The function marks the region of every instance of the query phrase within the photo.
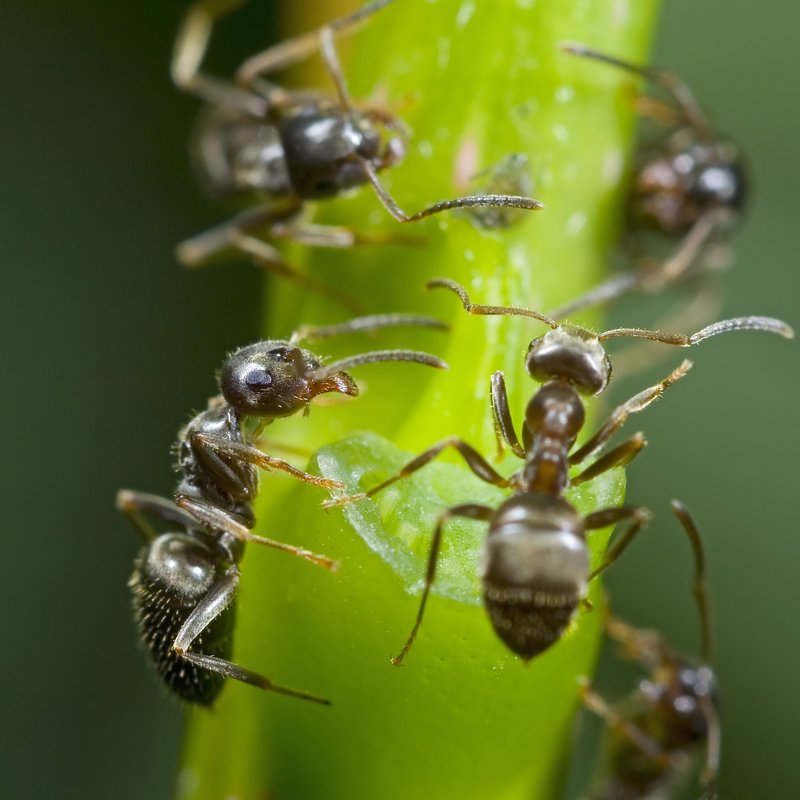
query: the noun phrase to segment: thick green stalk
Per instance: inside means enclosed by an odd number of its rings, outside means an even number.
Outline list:
[[[357,488],[377,483],[415,452],[448,434],[459,434],[489,455],[495,450],[488,403],[488,377],[495,368],[504,370],[515,417],[533,388],[522,367],[522,353],[541,326],[529,320],[466,317],[454,296],[423,293],[426,280],[439,274],[464,282],[478,302],[524,304],[545,311],[596,282],[619,229],[621,191],[633,127],[630,81],[620,73],[562,54],[558,41],[581,41],[631,60],[644,62],[657,0],[516,0],[398,0],[353,38],[346,70],[354,96],[387,104],[407,121],[413,133],[407,159],[385,179],[399,203],[408,211],[466,191],[468,176],[513,152],[527,154],[534,178],[534,195],[548,206],[504,231],[480,232],[464,214],[452,213],[406,228],[389,219],[368,188],[327,205],[318,220],[426,238],[424,245],[365,246],[349,252],[291,250],[288,256],[320,278],[342,286],[371,310],[430,312],[452,321],[450,334],[405,331],[324,343],[319,351],[334,355],[387,347],[417,347],[442,355],[452,366],[446,375],[407,363],[367,367],[357,373],[364,394],[352,403],[315,408],[310,418],[281,421],[268,430],[271,438],[322,451],[311,463]],[[334,576],[284,555],[250,549],[244,567],[235,659],[282,682],[330,697],[335,705],[328,709],[229,684],[213,713],[192,712],[179,796],[207,800],[223,798],[467,798],[514,800],[556,797],[578,699],[576,678],[592,672],[600,637],[600,613],[582,614],[564,641],[526,666],[496,639],[480,605],[475,563],[485,526],[454,522],[448,531],[429,613],[404,669],[390,666],[413,621],[435,516],[449,504],[472,501],[496,502],[501,493],[479,482],[457,462],[434,464],[372,503],[326,514],[318,508],[323,492],[269,475],[257,508],[262,532],[337,557],[342,565]],[[285,336],[298,324],[342,320],[342,309],[290,287],[270,284],[266,330]],[[620,501],[625,478],[619,470],[570,495],[583,512]],[[595,559],[607,541],[609,531],[591,535]],[[514,469],[512,456],[500,468]]]

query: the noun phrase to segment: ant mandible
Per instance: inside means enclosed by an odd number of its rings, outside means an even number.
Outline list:
[[[345,228],[303,223],[298,217],[308,201],[324,200],[369,182],[386,211],[398,222],[410,223],[450,209],[469,207],[493,207],[535,210],[544,206],[532,198],[500,194],[466,196],[439,202],[410,215],[403,211],[380,180],[378,173],[399,163],[405,155],[406,143],[402,122],[384,109],[352,103],[335,48],[334,37],[354,29],[393,0],[377,0],[314,31],[280,43],[247,59],[237,70],[233,83],[210,77],[200,71],[215,19],[243,4],[243,0],[202,0],[191,7],[177,35],[171,71],[176,86],[206,102],[193,137],[193,159],[202,183],[217,195],[260,194],[262,201],[222,225],[180,244],[177,251],[179,260],[189,267],[201,264],[220,251],[231,247],[248,254],[259,264],[309,288],[348,302],[335,288],[318,283],[287,265],[274,247],[251,233],[262,229],[274,238],[286,238],[311,246],[348,247],[360,242],[391,240],[388,236],[368,237]],[[283,89],[263,77],[305,59],[318,51],[335,87],[335,98],[317,91]]]
[[[607,800],[659,796],[677,781],[690,766],[691,758],[701,746],[705,746],[705,765],[700,778],[704,789],[703,800],[716,798],[716,778],[718,771],[721,740],[715,677],[710,666],[712,640],[704,550],[696,522],[683,504],[673,499],[672,509],[690,541],[695,561],[693,592],[700,617],[702,636],[702,661],[699,665],[691,663],[675,652],[660,634],[651,630],[637,629],[613,616],[606,621],[607,636],[622,644],[622,657],[638,662],[650,675],[620,707],[611,706],[584,681],[580,689],[585,706],[605,720],[609,728],[608,761],[590,797]]]
[[[326,488],[343,488],[340,482],[311,475],[252,446],[263,427],[276,419],[307,411],[313,398],[328,392],[356,397],[359,388],[346,370],[371,363],[405,361],[443,369],[448,365],[433,355],[410,350],[369,351],[326,364],[316,354],[297,345],[302,340],[400,326],[447,327],[439,320],[412,315],[388,314],[357,318],[338,325],[300,328],[290,339],[261,341],[230,354],[219,373],[220,396],[211,399],[206,410],[196,415],[180,433],[177,448],[181,476],[173,502],[153,495],[123,490],[118,494],[117,507],[127,515],[145,541],[130,581],[137,625],[161,679],[176,695],[189,702],[210,706],[229,677],[257,687],[321,703],[329,702],[310,694],[274,684],[271,680],[231,662],[233,631],[240,574],[238,566],[247,541],[284,551],[330,570],[336,566],[331,559],[291,545],[252,534],[255,519],[251,505],[258,491],[258,469],[280,470],[305,483]],[[145,519],[147,515],[180,529],[159,535]],[[246,426],[249,417],[259,420],[254,429]]]
[[[366,492],[323,501],[323,507],[331,508],[370,497],[423,467],[448,448],[455,449],[478,479],[513,492],[497,509],[469,502],[441,512],[434,531],[422,597],[413,630],[394,664],[401,665],[417,635],[434,578],[445,522],[456,516],[490,523],[480,563],[484,604],[496,632],[512,651],[528,660],[559,641],[586,593],[588,584],[617,560],[649,518],[649,512],[641,506],[613,507],[583,515],[563,496],[566,489],[630,462],[647,443],[639,433],[603,455],[571,479],[569,468],[598,453],[632,414],[644,410],[693,366],[687,360],[665,378],[617,407],[595,433],[578,449],[571,452],[586,417],[581,395],[600,395],[609,385],[612,365],[601,343],[612,338],[634,337],[686,348],[723,332],[745,329],[764,330],[790,338],[794,332],[782,321],[765,317],[744,317],[717,322],[689,336],[641,329],[619,328],[599,334],[574,325],[563,325],[530,309],[472,304],[465,289],[452,280],[440,278],[429,282],[428,286],[445,288],[457,294],[468,314],[525,316],[546,323],[552,330],[532,340],[524,362],[529,376],[542,384],[527,403],[521,443],[514,429],[502,371],[491,376],[491,395],[496,433],[525,464],[509,478],[500,475],[479,452],[458,437],[445,438],[409,462],[397,473]],[[624,521],[629,525],[597,567],[590,571],[586,532]]]
[[[642,112],[669,125],[673,130],[653,149],[646,149],[638,155],[628,202],[628,226],[631,231],[656,230],[678,242],[676,248],[669,258],[659,263],[614,276],[550,313],[555,318],[565,318],[589,306],[610,301],[632,290],[654,292],[679,279],[693,274],[703,267],[703,258],[713,240],[731,229],[739,220],[746,190],[744,170],[737,147],[713,130],[705,114],[688,87],[674,73],[633,64],[578,44],[561,45],[567,53],[601,62],[641,76],[666,92],[672,103],[646,96],[640,102]]]

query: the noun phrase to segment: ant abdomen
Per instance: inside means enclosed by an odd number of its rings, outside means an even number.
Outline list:
[[[153,540],[140,554],[129,582],[133,597],[134,614],[141,640],[145,645],[161,679],[182,700],[207,706],[212,704],[222,688],[224,675],[197,666],[177,653],[173,645],[179,632],[191,613],[227,570],[215,549],[194,537],[177,533],[166,533]],[[235,598],[200,634],[192,643],[193,652],[227,660],[231,657],[236,604]]]
[[[527,660],[546,650],[561,638],[586,591],[589,566],[589,553],[585,538],[583,518],[562,498],[532,492],[513,496],[501,505],[491,520],[481,563],[481,576],[485,606],[496,632],[512,651]]]

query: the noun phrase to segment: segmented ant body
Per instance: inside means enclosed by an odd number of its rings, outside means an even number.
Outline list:
[[[434,578],[445,522],[455,516],[488,522],[488,534],[481,557],[481,576],[484,603],[496,632],[512,651],[528,660],[560,640],[586,593],[588,583],[613,564],[649,518],[646,508],[621,506],[581,515],[564,496],[564,490],[631,461],[646,444],[640,433],[601,456],[575,477],[569,478],[569,469],[599,452],[631,414],[641,412],[690,369],[692,362],[685,361],[664,379],[617,407],[598,431],[576,450],[572,450],[585,419],[582,395],[600,394],[608,387],[612,367],[601,343],[615,337],[636,337],[686,347],[720,333],[740,329],[766,330],[788,337],[794,334],[785,323],[771,318],[745,317],[716,323],[690,336],[637,329],[614,329],[598,335],[581,327],[564,325],[529,309],[472,304],[464,287],[446,279],[436,279],[427,285],[446,288],[457,294],[469,314],[526,316],[548,324],[552,330],[531,342],[524,362],[529,376],[542,384],[527,404],[521,442],[514,429],[502,372],[495,372],[491,379],[491,396],[497,434],[525,464],[509,478],[500,475],[475,448],[455,436],[441,441],[412,460],[401,470],[368,492],[324,501],[324,507],[334,507],[370,497],[425,466],[449,447],[456,450],[479,479],[514,492],[498,509],[473,503],[454,506],[441,513],[434,531],[423,593],[415,625],[395,664],[402,663],[417,634]],[[629,524],[600,565],[590,571],[586,532],[625,521]]]
[[[270,680],[230,662],[239,574],[238,564],[248,541],[284,551],[330,570],[336,565],[331,559],[291,545],[252,534],[255,519],[251,505],[258,491],[258,469],[280,470],[306,483],[326,488],[342,487],[339,482],[311,475],[278,458],[263,453],[253,445],[264,426],[282,417],[308,411],[311,400],[326,392],[356,397],[359,388],[346,370],[366,364],[401,360],[439,368],[447,367],[438,357],[408,349],[366,352],[325,365],[319,356],[297,345],[300,340],[396,326],[447,327],[435,319],[410,315],[390,314],[355,319],[338,325],[300,329],[288,340],[266,340],[238,350],[227,358],[219,374],[220,396],[210,399],[207,410],[197,414],[179,434],[178,463],[181,476],[173,501],[146,494],[124,491],[118,494],[118,508],[128,516],[145,541],[130,582],[137,625],[162,680],[179,698],[209,706],[220,692],[225,677],[316,702],[326,702],[317,697],[273,684]],[[179,529],[159,535],[145,520],[147,515]],[[255,428],[247,426],[250,419],[257,421]]]
[[[690,768],[692,758],[701,748],[705,747],[705,765],[701,777],[704,788],[703,800],[715,799],[720,749],[720,730],[715,676],[709,665],[711,654],[711,634],[703,547],[696,523],[686,508],[676,500],[671,506],[691,542],[695,561],[694,593],[701,619],[703,647],[701,664],[693,664],[674,651],[660,634],[654,631],[637,629],[616,618],[610,618],[605,625],[608,635],[621,644],[623,657],[639,663],[648,673],[648,678],[641,681],[633,694],[620,706],[611,706],[584,683],[582,690],[584,704],[608,723],[607,758],[605,768],[589,796],[593,800],[640,800],[670,797],[672,789]]]
[[[313,32],[283,42],[244,61],[231,84],[205,75],[200,70],[215,18],[241,5],[244,0],[204,0],[191,7],[177,36],[171,72],[177,86],[207,102],[193,137],[193,159],[202,183],[217,195],[258,194],[260,203],[219,227],[180,244],[177,257],[187,266],[199,265],[223,249],[234,248],[250,255],[257,263],[311,289],[348,301],[332,287],[316,283],[286,264],[273,246],[251,233],[261,231],[271,238],[289,238],[307,245],[345,248],[357,243],[389,241],[393,237],[360,235],[344,227],[305,224],[298,218],[308,202],[328,199],[368,182],[387,211],[399,222],[413,222],[449,209],[469,207],[497,207],[535,210],[543,205],[527,197],[500,194],[462,197],[439,202],[411,215],[402,210],[383,185],[377,173],[401,162],[407,149],[402,122],[381,108],[352,104],[334,45],[335,35],[350,31],[393,0],[378,0]],[[306,58],[319,51],[337,92],[334,98],[313,90],[286,90],[263,79],[268,75]]]
[[[740,155],[736,147],[713,130],[707,118],[688,87],[670,72],[635,65],[577,44],[567,44],[562,47],[568,53],[602,62],[638,75],[664,90],[668,94],[670,103],[646,95],[640,104],[644,113],[669,125],[670,132],[654,147],[642,149],[636,160],[628,202],[628,229],[633,234],[649,231],[658,231],[678,244],[666,261],[614,276],[551,313],[554,318],[564,318],[591,305],[609,301],[632,290],[658,291],[674,281],[697,273],[703,266],[709,245],[731,230],[739,220],[746,192],[746,180]]]

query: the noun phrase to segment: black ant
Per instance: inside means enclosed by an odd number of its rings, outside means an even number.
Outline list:
[[[423,593],[413,630],[394,664],[401,664],[416,637],[434,578],[445,522],[454,516],[489,522],[488,536],[480,560],[484,603],[496,632],[512,651],[528,660],[559,641],[588,590],[586,585],[614,563],[650,517],[644,507],[628,506],[608,508],[582,516],[564,496],[566,489],[630,462],[646,444],[643,434],[637,434],[598,458],[575,477],[569,478],[569,469],[600,451],[631,414],[642,411],[692,368],[687,360],[660,382],[640,392],[615,409],[598,431],[576,450],[571,451],[586,418],[581,395],[599,395],[609,386],[612,365],[601,343],[613,338],[635,337],[686,348],[723,332],[743,329],[766,330],[790,338],[794,333],[783,321],[762,317],[744,317],[717,322],[691,335],[621,327],[598,334],[576,325],[563,325],[530,309],[472,304],[465,289],[453,281],[439,277],[427,286],[446,288],[458,295],[468,314],[525,316],[546,323],[552,330],[532,340],[524,362],[529,376],[542,384],[527,404],[521,443],[514,429],[502,371],[491,376],[491,397],[498,442],[504,441],[525,466],[507,478],[501,475],[471,445],[456,437],[445,438],[409,462],[397,473],[366,492],[325,501],[322,506],[330,508],[370,497],[423,467],[448,448],[454,448],[479,479],[514,493],[497,508],[471,503],[453,506],[440,514],[433,536]],[[590,571],[586,533],[625,521],[629,525],[599,565]]]
[[[588,683],[582,683],[582,695],[585,706],[605,720],[609,727],[608,762],[590,797],[596,800],[630,800],[648,797],[667,797],[669,790],[690,767],[692,755],[705,746],[705,765],[701,775],[704,791],[703,800],[715,800],[721,740],[715,677],[709,665],[711,657],[711,628],[703,546],[696,523],[687,509],[678,501],[672,501],[672,509],[690,540],[695,560],[694,592],[702,627],[702,663],[698,665],[690,663],[674,651],[660,634],[651,630],[637,629],[614,617],[606,621],[607,635],[622,645],[622,657],[639,663],[650,674],[620,707],[612,706],[590,689]]]
[[[554,318],[564,318],[597,303],[607,302],[631,290],[658,291],[673,281],[695,274],[701,266],[710,244],[738,222],[744,201],[746,185],[741,158],[736,147],[713,130],[705,114],[688,87],[674,73],[633,64],[577,44],[565,44],[561,47],[570,54],[599,61],[641,76],[665,91],[671,103],[647,96],[639,100],[642,112],[669,125],[672,129],[654,149],[645,149],[638,155],[628,202],[628,226],[631,231],[656,230],[678,241],[676,249],[663,263],[616,275],[550,313]]]
[[[371,240],[346,228],[303,223],[299,218],[307,202],[329,199],[368,182],[389,214],[400,223],[414,222],[446,210],[468,207],[539,209],[543,204],[526,197],[498,194],[462,197],[438,202],[411,215],[402,210],[379,179],[378,173],[399,163],[405,155],[406,143],[402,123],[385,109],[352,103],[334,45],[334,36],[352,30],[393,0],[379,0],[313,31],[278,44],[247,59],[237,70],[233,83],[204,75],[200,68],[216,18],[242,4],[243,0],[202,0],[191,7],[177,35],[171,71],[176,86],[206,102],[193,137],[193,159],[202,182],[217,195],[260,194],[261,202],[220,226],[182,243],[177,252],[179,260],[187,266],[199,265],[223,249],[234,248],[250,255],[257,263],[311,289],[344,299],[334,288],[316,283],[285,263],[276,249],[251,233],[263,229],[270,237],[290,239],[311,246],[346,247]],[[304,59],[319,51],[336,90],[334,97],[312,90],[284,90],[263,77]],[[389,241],[392,237],[380,236],[371,241]]]
[[[398,326],[447,327],[437,320],[410,315],[388,314],[354,319],[338,325],[300,328],[289,340],[265,340],[236,351],[227,358],[219,373],[220,396],[211,399],[206,410],[196,415],[178,435],[178,466],[181,476],[173,501],[147,494],[121,490],[116,503],[146,541],[130,580],[135,616],[141,636],[164,683],[183,700],[210,706],[227,677],[262,688],[321,703],[329,702],[313,695],[276,685],[267,678],[230,662],[239,574],[238,566],[246,541],[281,550],[331,570],[336,566],[330,558],[251,533],[255,520],[251,505],[258,491],[258,469],[280,470],[308,484],[328,488],[344,488],[340,482],[311,475],[252,446],[264,426],[276,419],[307,411],[313,399],[325,393],[358,396],[358,387],[346,370],[370,363],[405,361],[446,369],[444,361],[426,353],[408,350],[387,350],[362,353],[326,365],[318,355],[297,345],[302,340]],[[160,535],[144,520],[146,515],[179,528]],[[255,428],[247,428],[248,417],[257,419]]]

